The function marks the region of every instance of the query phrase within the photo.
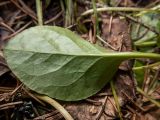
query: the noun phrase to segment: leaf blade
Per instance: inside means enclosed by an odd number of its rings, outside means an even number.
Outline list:
[[[82,39],[70,31],[66,29],[58,27],[44,26],[38,26],[26,30],[12,39],[6,46],[4,50],[4,54],[6,59],[9,66],[13,72],[26,86],[35,91],[39,93],[44,94],[57,99],[68,101],[72,101],[84,99],[96,93],[101,90],[110,79],[111,79],[118,68],[119,64],[124,60],[129,58],[142,57],[148,57],[150,54],[152,58],[157,58],[157,54],[151,54],[125,53],[118,53],[111,51],[107,51],[106,49],[93,45]]]

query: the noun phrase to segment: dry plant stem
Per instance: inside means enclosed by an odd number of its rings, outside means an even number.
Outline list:
[[[139,116],[140,118],[141,115],[135,110],[131,107],[127,105],[126,104],[126,108],[133,113]]]
[[[24,84],[21,84],[13,90],[10,95],[12,95],[18,91],[22,86]]]
[[[52,22],[53,22],[62,15],[63,11],[60,11],[57,15],[50,19],[44,22],[44,24],[48,24]]]
[[[152,93],[156,90],[154,90],[156,87],[156,83],[158,87],[157,81],[158,83],[158,80],[157,80],[160,73],[160,69],[158,69],[155,74],[153,78],[150,83],[149,88],[150,91],[147,93],[151,92]],[[159,65],[160,65],[160,64],[159,63]]]
[[[130,101],[131,102],[140,110],[143,112],[146,110],[144,109],[139,105],[129,96],[123,91],[122,92]]]
[[[16,102],[13,102],[0,105],[0,110],[8,106],[14,106],[12,105],[22,104],[23,102],[24,101],[20,101]]]
[[[114,98],[115,102],[118,112],[120,119],[120,120],[124,120],[122,118],[122,115],[119,102],[118,100],[118,96],[117,96],[113,82],[114,81],[110,81],[110,84]]]
[[[14,33],[2,39],[2,40],[6,40],[11,38],[12,37],[16,35],[22,31],[32,23],[32,21],[29,22],[18,30]]]
[[[10,92],[12,92],[14,89],[14,87],[4,87],[0,86],[0,93]],[[0,94],[0,95],[1,95],[2,94]]]
[[[112,49],[116,51],[117,49],[112,46],[104,40],[98,35],[95,36],[102,42]]]
[[[66,120],[74,120],[70,114],[65,110],[63,106],[62,106],[57,102],[53,99],[47,96],[43,95],[39,95],[35,94],[36,97],[45,102],[56,108],[64,117]]]
[[[37,14],[38,19],[38,23],[41,27],[43,24],[43,19],[42,15],[43,17],[42,12],[42,5],[41,0],[36,0],[36,4]]]
[[[16,31],[10,27],[10,26],[3,22],[0,22],[0,25],[6,28],[13,33]]]
[[[18,0],[21,5],[22,5],[23,9],[27,10],[26,11],[34,16],[36,16],[35,12],[22,1],[24,0]]]
[[[1,2],[0,5],[1,6],[12,3],[9,1],[3,1],[5,2]]]
[[[145,70],[144,68],[144,77],[142,87],[142,89],[146,94],[148,90],[148,84],[150,83],[150,79],[149,75],[150,73],[150,69],[146,68]],[[147,62],[147,64],[148,64],[148,63]]]
[[[102,105],[102,102],[94,100],[88,98],[86,99],[85,100],[85,101],[92,104],[97,106]]]
[[[100,120],[101,117],[104,111],[108,97],[107,95],[104,99],[104,102],[102,106],[100,111],[99,112],[96,118],[96,120]]]
[[[101,12],[114,11],[151,11],[149,12],[153,11],[151,12],[155,11],[159,11],[160,10],[155,10],[143,8],[127,7],[104,7],[102,8],[97,8],[97,12]],[[95,11],[92,9],[89,10],[81,14],[81,16],[85,16],[93,13]]]
[[[20,15],[16,17],[15,16],[15,20],[17,20],[27,16],[26,14],[21,14],[23,15]]]
[[[160,103],[154,100],[149,96],[141,89],[138,87],[137,86],[137,91],[146,97],[147,99],[158,107],[160,108]]]
[[[37,21],[37,18],[33,15],[29,13],[24,9],[14,0],[10,0],[14,5],[15,3],[16,8],[17,7],[23,12],[28,15],[32,18]]]

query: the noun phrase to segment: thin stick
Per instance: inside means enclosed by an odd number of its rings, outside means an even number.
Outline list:
[[[8,29],[9,30],[13,33],[16,31],[10,27],[10,26],[3,22],[0,22],[0,25]]]
[[[23,12],[28,15],[32,18],[37,21],[37,18],[33,15],[28,12],[23,8],[14,0],[10,0],[11,2]]]
[[[131,102],[139,109],[143,112],[145,112],[145,109],[143,108],[139,105],[128,95],[123,91],[122,92],[130,101]]]
[[[102,42],[112,49],[116,51],[117,49],[112,46],[104,40],[98,35],[95,36]]]
[[[64,117],[66,120],[74,120],[70,114],[65,110],[63,106],[62,106],[57,102],[53,99],[47,96],[43,95],[39,95],[35,94],[36,97],[45,102],[56,108]]]
[[[49,24],[49,23],[54,21],[62,15],[63,11],[60,12],[55,16],[52,18],[44,22],[44,24]]]
[[[156,10],[150,9],[142,8],[128,7],[105,7],[101,8],[97,8],[97,12],[101,12],[112,11],[151,11],[149,12],[153,11],[151,12],[155,11],[153,12],[158,11],[160,10]],[[95,11],[92,9],[89,10],[81,14],[81,16],[85,16],[93,13]]]
[[[37,14],[38,19],[38,23],[41,27],[43,24],[43,19],[42,15],[43,17],[42,12],[42,7],[41,0],[36,0],[36,4]]]
[[[13,102],[0,105],[0,109],[4,108],[5,107],[14,105],[21,104],[24,102],[22,101],[16,101],[18,102]]]
[[[1,6],[12,3],[9,1],[3,1],[5,2],[1,2],[0,5]]]
[[[98,114],[96,118],[96,120],[100,120],[101,117],[103,113],[106,106],[107,101],[108,97],[107,95],[104,99],[104,102],[99,112],[98,113]]]
[[[5,40],[9,39],[14,36],[21,32],[33,22],[31,21],[29,21],[29,22],[18,30],[12,34],[2,39],[2,41]]]
[[[156,83],[159,81],[157,80],[160,73],[160,69],[158,69],[155,74],[149,86],[151,92],[152,90],[153,92],[154,87],[155,89]],[[157,83],[157,85],[158,85],[158,84]]]
[[[25,4],[26,3],[22,1],[24,0],[18,0],[20,4],[21,4],[23,9],[25,9],[28,13],[34,15],[32,16],[36,16],[35,12],[28,6]]]

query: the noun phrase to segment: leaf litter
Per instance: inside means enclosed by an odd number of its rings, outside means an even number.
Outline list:
[[[102,91],[97,94],[97,95],[93,96],[87,100],[85,100],[78,102],[73,102],[69,103],[61,102],[61,104],[65,104],[65,107],[71,114],[75,119],[106,119],[108,118],[113,119],[117,117],[118,117],[116,106],[113,99],[109,84]],[[135,96],[131,96],[135,93],[135,83],[134,77],[132,72],[128,70],[128,66],[132,66],[134,61],[130,61],[127,65],[121,65],[124,67],[119,67],[119,69],[114,78],[118,83],[116,89],[119,100],[120,98],[120,104],[122,108],[123,117],[127,119],[128,118],[144,119],[151,118],[149,119],[154,119],[158,118],[157,116],[150,112],[145,115],[141,114],[145,111],[141,111],[142,110],[137,108],[143,106],[144,108],[143,101],[141,101],[140,97],[137,97],[138,94],[136,93],[136,98],[135,103],[133,103],[129,100],[134,98]],[[39,112],[39,107],[44,109],[51,109],[49,110],[44,110],[46,113],[50,111],[53,111],[53,108],[49,107],[40,107],[41,106],[40,102],[37,106],[37,103],[31,96],[27,95],[23,96],[24,92],[24,91],[20,89],[21,87],[17,90],[21,92],[15,92],[16,97],[15,96],[10,99],[11,102],[15,101],[19,101],[16,98],[20,93],[20,99],[24,100],[25,101],[29,99],[29,101],[33,101],[28,105],[36,108],[38,111],[38,113],[42,113],[45,114],[43,112]],[[13,79],[12,82],[13,87],[6,90],[11,91],[14,89],[12,88],[17,88],[20,84],[18,79],[14,77],[13,77],[13,73],[8,72],[1,76],[5,79],[9,76],[11,77],[8,79]],[[123,43],[122,43],[118,41],[118,46],[115,46],[119,51],[123,51],[118,49],[120,49],[123,45],[124,49],[127,49],[124,47],[126,43],[125,42],[129,42],[130,37],[127,37],[126,41],[124,39],[120,34],[118,38],[122,40],[124,40]],[[18,19],[22,24],[18,26],[21,28],[27,21],[31,21],[29,20],[27,15],[26,17]],[[125,38],[128,34],[128,30],[130,26],[131,25],[126,22],[122,23],[122,24],[127,26],[127,30],[122,32],[122,35],[124,34]],[[61,115],[56,113],[56,115],[51,116],[50,119],[62,119]],[[116,42],[112,42],[108,40],[108,36],[107,35],[107,39],[103,38],[108,44],[109,41],[112,46],[116,44]],[[2,119],[4,116],[7,120],[7,116],[10,117],[10,112],[5,112],[5,116],[3,113],[2,115]],[[29,3],[29,2],[26,3],[31,8],[34,10],[34,2]],[[54,22],[58,25],[61,24],[63,27],[63,21],[58,19],[56,20],[59,22]],[[136,114],[136,111],[132,108],[136,108],[142,112],[140,114]],[[17,31],[17,26],[11,25],[14,30]],[[125,106],[129,106],[127,105],[131,106],[132,110],[130,109],[125,108]],[[114,25],[109,25],[111,29],[110,32],[113,28],[116,31],[113,26]],[[114,24],[114,19],[117,19],[117,17],[113,17],[112,23]],[[122,92],[120,92],[123,86],[125,90],[125,94],[122,89]],[[112,33],[109,37],[112,36],[114,40],[117,37],[114,37]],[[141,103],[136,107],[135,104],[136,102]],[[33,112],[36,113],[35,116],[39,116],[40,114],[37,114],[36,110]],[[122,3],[124,4],[119,4],[122,5],[126,5],[130,3]],[[23,10],[21,13],[22,17],[24,15]],[[58,3],[54,2],[56,3],[51,3],[54,5],[59,3],[57,2]],[[70,29],[76,30],[74,26],[73,28]],[[34,23],[32,23],[32,26],[35,26]],[[133,45],[127,44],[131,46],[129,46],[130,48]],[[110,19],[109,17],[108,21],[112,21]],[[26,118],[26,113],[25,116],[21,116]],[[13,9],[17,10],[17,7]],[[10,11],[11,14],[14,11]],[[3,17],[1,18],[5,19],[7,18]],[[7,32],[4,29],[3,32]],[[123,81],[121,81],[117,79],[121,79]],[[108,106],[111,109],[107,109]],[[151,78],[152,80],[152,76],[149,75]],[[103,46],[102,42],[100,44]],[[62,22],[60,23],[59,23],[60,20]],[[105,27],[108,29],[108,26]],[[16,106],[17,109],[19,107],[17,106]],[[54,117],[54,116],[58,116],[59,117]],[[116,83],[115,81],[115,85],[116,87]],[[26,96],[28,97],[30,98],[26,98]],[[8,101],[8,97],[6,100]],[[34,103],[33,106],[31,104]],[[151,109],[153,108],[151,105]],[[106,13],[102,13],[105,14],[106,16]],[[86,22],[85,25],[87,26]],[[4,84],[3,82],[2,87]],[[4,104],[4,102],[1,103]],[[149,104],[152,105],[152,103]],[[144,106],[147,107],[147,105]],[[12,110],[11,113],[13,113]],[[91,6],[86,6],[89,7]],[[127,34],[124,33],[126,32]],[[12,34],[11,32],[10,35]],[[9,83],[4,83],[7,84]],[[98,104],[101,103],[103,104]],[[5,108],[8,109],[10,108]]]

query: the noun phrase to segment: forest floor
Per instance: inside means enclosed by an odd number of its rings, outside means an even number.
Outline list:
[[[70,29],[86,40],[93,44],[100,44],[107,49],[110,49],[118,52],[133,51],[160,53],[160,41],[159,43],[160,23],[160,0],[91,0],[42,0],[43,24],[52,26],[55,25]],[[118,99],[118,105],[115,101],[115,96],[113,96],[113,88],[112,90],[109,83],[102,90],[92,97],[76,102],[65,102],[57,100],[70,114],[75,120],[110,120],[114,119],[133,120],[160,120],[160,62],[148,59],[138,59],[136,60],[128,60],[123,62],[120,66],[113,79],[114,88],[115,88]],[[0,0],[0,49],[1,47],[0,56],[0,120],[60,120],[65,118],[52,106],[43,102],[35,96],[32,91],[27,88],[11,71],[8,66],[3,55],[3,49],[5,45],[10,39],[26,29],[38,25],[38,19],[36,9],[36,4],[34,0]],[[96,6],[97,9],[92,9]]]

